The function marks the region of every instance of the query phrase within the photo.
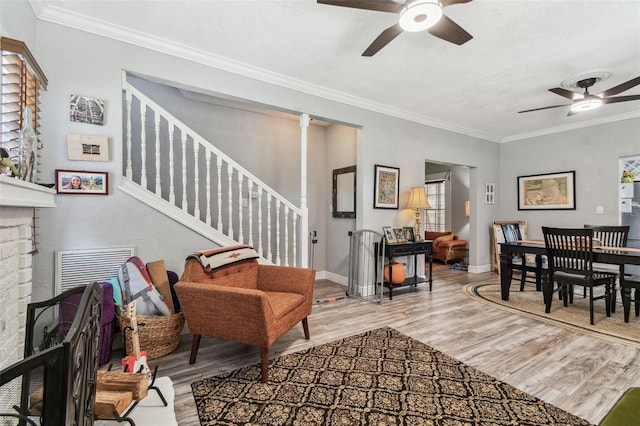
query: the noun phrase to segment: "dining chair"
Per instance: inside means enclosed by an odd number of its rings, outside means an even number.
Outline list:
[[[640,316],[640,275],[629,275],[621,274],[620,277],[621,289],[625,323],[629,322],[631,300],[633,299],[634,303],[636,317]],[[633,296],[632,298],[631,291],[633,289]]]
[[[564,306],[573,301],[572,294],[575,284],[589,289],[590,323],[595,325],[594,316],[594,300],[604,299],[607,318],[611,315],[611,289],[615,282],[617,274],[597,271],[593,270],[593,238],[594,230],[589,228],[560,228],[542,227],[549,265],[549,278],[543,281],[543,291],[545,303],[545,312],[550,313],[551,305],[554,291],[562,291]],[[604,294],[594,298],[594,287],[604,286]],[[558,282],[558,288],[554,290],[554,282]]]
[[[546,259],[537,259],[534,255],[521,254],[517,254],[512,257],[512,270],[518,270],[520,273],[520,291],[524,291],[525,282],[536,284],[536,290],[541,291],[541,281],[543,276],[546,272]],[[502,224],[501,227],[505,242],[515,242],[527,239],[522,234],[520,227],[516,224]],[[517,277],[512,276],[512,280]],[[532,278],[531,273],[534,275]]]
[[[629,226],[613,226],[589,225],[585,224],[583,228],[594,229],[593,238],[598,241],[599,245],[609,247],[626,247],[629,230]],[[622,265],[615,265],[603,263],[594,263],[593,267],[595,271],[602,272],[613,273],[617,274],[619,282],[623,269]],[[615,285],[611,289],[612,295],[611,308],[611,312],[615,314],[615,308],[617,297],[617,291]],[[622,298],[622,287],[620,284],[621,300]],[[583,294],[586,298],[586,287]]]

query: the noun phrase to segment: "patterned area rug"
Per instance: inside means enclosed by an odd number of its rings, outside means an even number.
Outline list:
[[[281,357],[270,361],[270,383],[261,384],[259,364],[248,366],[226,374],[192,383],[192,388],[202,426],[215,425],[489,425],[589,425],[585,421],[460,362],[391,328],[385,327]]]
[[[591,325],[589,319],[589,298],[584,298],[580,287],[574,297],[574,304],[564,307],[562,302],[555,293],[550,313],[545,313],[545,307],[542,293],[535,291],[534,285],[526,285],[524,291],[519,292],[519,284],[513,283],[510,290],[509,301],[502,301],[499,278],[490,281],[466,285],[464,290],[467,295],[481,302],[521,315],[567,328],[586,334],[635,347],[640,347],[640,320],[635,316],[633,305],[631,309],[630,322],[625,324],[623,317],[623,309],[618,291],[618,301],[615,312],[610,317],[606,317],[604,300],[595,300],[594,305],[594,315],[595,325]]]

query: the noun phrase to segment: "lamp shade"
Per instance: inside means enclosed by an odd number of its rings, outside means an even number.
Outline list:
[[[426,191],[424,187],[412,187],[411,190],[408,203],[406,208],[413,209],[431,209],[431,206],[428,201]]]

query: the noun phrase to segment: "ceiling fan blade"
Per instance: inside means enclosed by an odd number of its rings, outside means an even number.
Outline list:
[[[603,98],[602,101],[605,104],[612,103],[616,103],[629,101],[640,100],[640,95],[629,95],[627,96],[623,96],[613,97]]]
[[[600,93],[598,96],[605,97],[612,96],[625,91],[640,84],[640,76],[630,80],[626,82],[614,87]]]
[[[462,45],[473,38],[470,34],[448,17],[443,15],[437,23],[428,29],[429,33],[441,39],[458,45]]]
[[[549,89],[549,91],[556,94],[571,100],[574,100],[575,96],[580,95],[575,92],[571,91],[561,88],[552,88],[554,89]]]
[[[520,111],[517,112],[519,113],[523,113],[542,110],[548,109],[561,107],[570,106],[570,104],[563,104],[561,105],[556,105],[539,108],[532,109]]]
[[[398,13],[404,6],[391,0],[325,0],[317,0],[317,4],[322,4],[345,7],[369,10],[394,13]]]
[[[395,24],[382,32],[371,44],[363,53],[362,56],[366,56],[369,57],[374,55],[385,46],[403,32],[403,31],[399,24]]]
[[[452,5],[458,4],[471,2],[473,0],[443,0],[442,2],[441,0],[442,7],[446,7]]]

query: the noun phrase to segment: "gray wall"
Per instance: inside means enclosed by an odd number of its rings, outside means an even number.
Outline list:
[[[348,276],[348,255],[349,239],[348,232],[356,229],[356,219],[346,218],[333,218],[331,209],[332,205],[333,170],[356,165],[357,157],[357,129],[351,127],[332,125],[327,130],[327,160],[325,170],[325,179],[327,191],[325,201],[326,201],[324,213],[327,224],[327,229],[324,244],[332,249],[325,251],[327,270],[336,275],[344,277]],[[361,206],[357,206],[357,212],[361,211]]]
[[[22,39],[33,40],[30,47],[50,81],[49,89],[43,96],[42,138],[45,144],[41,177],[45,181],[53,181],[55,169],[94,169],[110,172],[111,180],[109,197],[78,197],[63,195],[57,197],[58,208],[40,212],[40,254],[35,258],[34,284],[51,293],[54,269],[54,251],[59,250],[136,244],[139,255],[146,260],[164,258],[169,268],[181,272],[185,255],[211,243],[149,209],[118,190],[119,176],[122,165],[122,139],[121,78],[123,69],[179,84],[292,112],[304,112],[313,116],[360,127],[357,143],[358,185],[357,192],[358,215],[355,227],[375,229],[404,220],[402,211],[372,209],[374,164],[400,167],[401,208],[410,187],[422,183],[425,159],[477,166],[478,172],[472,179],[496,181],[498,177],[498,144],[429,127],[332,101],[136,46],[47,22],[36,22],[35,30]],[[105,163],[72,162],[66,159],[66,133],[102,135],[110,137],[112,161]],[[69,122],[68,103],[72,93],[106,100],[106,121],[104,127]],[[6,34],[18,38],[29,27],[9,21],[8,16],[27,16],[33,22],[27,2],[3,2],[2,22]],[[325,253],[348,253],[348,238],[324,238]],[[471,244],[471,264],[489,265],[487,249],[477,250]],[[480,209],[475,219],[485,227],[497,214],[492,207]],[[487,232],[476,235],[476,247],[487,247],[489,243]],[[343,261],[336,259],[336,272],[342,274]]]
[[[470,270],[488,270],[490,263],[489,225],[494,220],[520,218],[529,221],[533,236],[542,223],[561,225],[591,222],[616,223],[617,215],[594,216],[596,203],[616,211],[617,157],[639,153],[640,120],[635,119],[507,144],[499,144],[384,115],[151,50],[47,22],[35,21],[27,2],[0,2],[3,34],[26,41],[49,79],[49,90],[44,94],[42,106],[43,151],[42,181],[53,181],[55,169],[90,169],[108,171],[111,177],[109,197],[57,195],[58,208],[40,211],[40,254],[35,257],[34,285],[52,293],[54,250],[136,244],[140,255],[146,260],[165,259],[169,267],[181,272],[185,255],[211,243],[132,199],[118,189],[122,158],[121,74],[123,69],[192,87],[288,111],[308,113],[313,116],[358,127],[357,146],[358,183],[356,228],[381,229],[383,225],[402,226],[408,221],[403,209],[409,189],[423,182],[425,160],[469,166],[472,215],[469,222]],[[515,177],[521,175],[576,169],[578,210],[567,212],[517,212]],[[70,162],[66,159],[66,133],[102,135],[110,137],[112,160],[107,163]],[[372,208],[374,164],[400,167],[401,210],[385,210]],[[69,97],[72,93],[106,100],[106,122],[103,127],[69,122]],[[324,253],[346,253],[347,239],[325,238]],[[484,184],[488,182],[497,183],[497,204],[489,205],[483,203]],[[336,267],[339,272],[341,263],[337,258]]]
[[[618,190],[620,179],[618,168],[619,158],[640,153],[640,117],[607,124],[503,144],[500,153],[501,163],[500,184],[497,188],[497,202],[500,207],[500,220],[525,220],[528,225],[528,237],[534,239],[542,239],[541,226],[580,227],[585,224],[619,225],[618,200]],[[553,173],[564,171],[575,171],[576,189],[576,210],[540,211],[518,211],[517,206],[517,177],[535,174]],[[604,215],[596,215],[596,206],[604,206]]]

